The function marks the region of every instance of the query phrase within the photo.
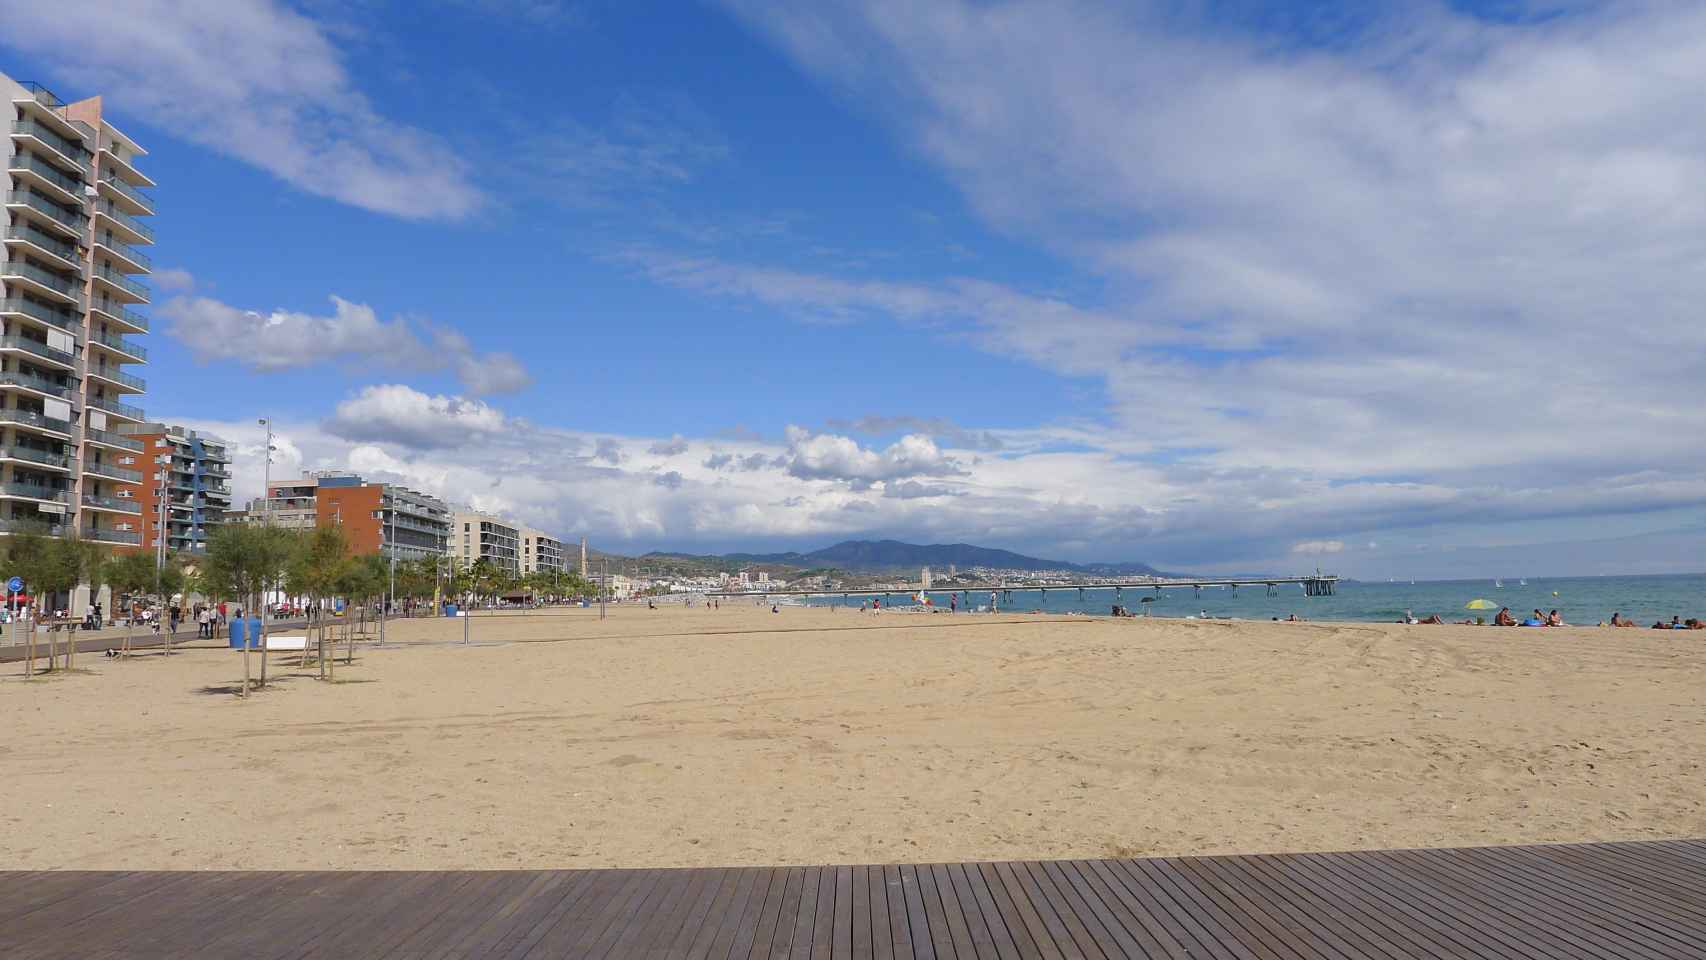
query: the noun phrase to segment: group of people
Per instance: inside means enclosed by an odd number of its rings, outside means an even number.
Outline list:
[[[1500,609],[1493,622],[1497,626],[1537,626],[1560,627],[1569,625],[1563,620],[1559,612],[1555,609],[1544,615],[1536,608],[1531,613],[1529,618],[1519,621],[1510,613],[1508,606]]]
[[[1651,629],[1675,629],[1706,630],[1706,622],[1699,618],[1691,618],[1684,620],[1678,616],[1674,615],[1669,623],[1660,618],[1651,625]],[[1601,623],[1606,626],[1634,628],[1640,625],[1629,619],[1621,616],[1619,612],[1614,612],[1609,624]]]

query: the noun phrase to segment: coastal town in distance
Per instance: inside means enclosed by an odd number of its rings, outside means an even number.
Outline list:
[[[1706,476],[1706,324],[1705,174],[1706,5],[1650,3],[1194,4],[1084,0],[606,3],[577,0],[62,0],[0,8],[0,105],[7,109],[0,286],[0,960],[414,958],[802,960],[1706,958]]]

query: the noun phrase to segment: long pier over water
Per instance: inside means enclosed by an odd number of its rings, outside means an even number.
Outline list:
[[[1152,591],[1158,595],[1166,590],[1190,588],[1199,593],[1204,587],[1236,589],[1241,586],[1263,587],[1271,594],[1282,585],[1300,585],[1307,596],[1333,596],[1338,578],[1332,574],[1298,577],[1244,578],[1217,578],[1131,581],[1127,580],[1082,583],[1032,584],[985,583],[942,587],[916,585],[882,588],[854,589],[756,589],[708,591],[704,595],[709,597],[766,599],[774,597],[881,597],[915,594],[933,595],[998,593],[1007,601],[1014,593],[1039,592],[1046,597],[1049,591],[1077,591],[1082,599],[1086,591],[1113,590],[1118,598],[1126,590],[1137,592]]]

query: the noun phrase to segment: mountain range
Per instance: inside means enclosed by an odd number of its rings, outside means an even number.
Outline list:
[[[724,565],[774,564],[807,569],[829,568],[858,572],[910,570],[929,565],[942,574],[951,565],[961,568],[984,567],[1028,571],[1063,570],[1086,574],[1172,576],[1141,562],[1115,562],[1080,564],[1028,556],[1010,551],[961,543],[921,545],[891,540],[849,540],[812,552],[758,553],[734,553],[705,557],[656,552],[647,554],[640,559],[720,561]]]

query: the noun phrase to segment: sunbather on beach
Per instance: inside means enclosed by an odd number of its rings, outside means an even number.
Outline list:
[[[1545,621],[1547,626],[1552,627],[1559,627],[1568,625],[1562,619],[1558,611],[1554,608],[1547,616]]]
[[[1494,625],[1501,626],[1515,626],[1517,622],[1509,611],[1508,607],[1504,607],[1499,610],[1494,619]]]
[[[1445,621],[1436,613],[1418,622],[1425,625],[1444,625]]]

